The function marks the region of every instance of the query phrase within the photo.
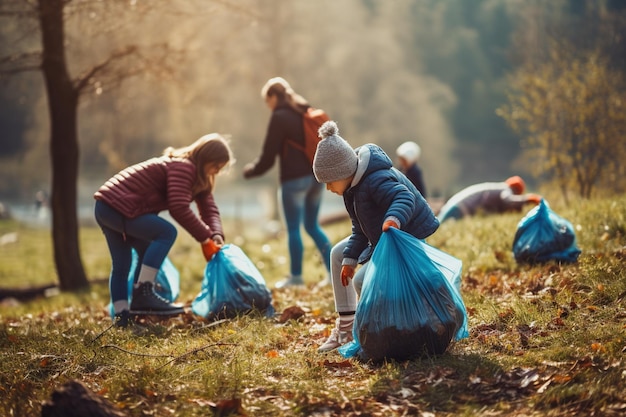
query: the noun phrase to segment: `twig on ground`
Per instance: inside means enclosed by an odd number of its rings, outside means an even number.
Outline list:
[[[238,344],[234,343],[226,343],[216,342],[218,343],[213,343],[209,344],[193,349],[178,356],[168,361],[160,367],[157,369],[159,369],[167,365],[177,361],[181,359],[209,348],[211,347],[218,346],[238,346]]]
[[[161,357],[171,358],[174,356],[170,354],[149,354],[141,353],[130,351],[113,344],[106,344],[108,345],[103,345],[100,347],[105,348],[113,348],[121,351],[128,354],[136,356],[146,357],[163,358]]]

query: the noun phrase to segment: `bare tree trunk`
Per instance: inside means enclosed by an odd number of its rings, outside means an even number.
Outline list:
[[[65,0],[38,0],[43,50],[42,69],[44,76],[47,93],[51,129],[50,146],[52,169],[51,204],[52,216],[52,230],[54,258],[61,290],[76,290],[89,287],[80,256],[78,234],[77,203],[77,184],[79,155],[77,129],[78,94],[69,76],[65,60],[63,11]]]

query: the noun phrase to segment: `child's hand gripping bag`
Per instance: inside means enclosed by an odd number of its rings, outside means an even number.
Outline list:
[[[445,352],[451,342],[468,336],[466,311],[460,292],[461,261],[400,230],[391,228],[383,234],[376,247],[365,275],[360,300],[357,307],[353,332],[356,340],[340,348],[339,353],[346,357],[357,355],[363,360],[380,361],[384,359],[404,360],[429,354],[440,354]]]
[[[240,314],[245,314],[255,309],[265,313],[268,317],[274,314],[271,295],[261,274],[250,260],[240,248],[232,244],[225,244],[207,264],[200,292],[192,302],[192,311],[197,315],[210,319],[233,318]]]
[[[540,263],[552,260],[564,262],[575,262],[582,251],[577,248],[575,234],[572,224],[552,211],[546,201],[542,199],[539,205],[530,210],[518,224],[513,243],[513,252],[517,263]]]
[[[178,298],[180,289],[180,274],[169,258],[170,257],[166,257],[157,274],[155,282],[155,292],[170,302],[174,302]],[[131,302],[132,295],[135,277],[137,273],[138,263],[138,256],[135,250],[133,248],[132,255],[133,255],[132,262],[128,277],[128,301]],[[113,319],[114,313],[112,302],[109,303],[109,311]]]

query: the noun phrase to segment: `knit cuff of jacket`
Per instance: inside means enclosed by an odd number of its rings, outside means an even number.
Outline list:
[[[357,259],[349,258],[344,258],[342,262],[342,265],[356,266],[358,264],[358,260]]]
[[[400,229],[402,225],[401,224],[400,220],[397,217],[393,216],[390,216],[386,217],[383,223],[384,223],[391,220],[392,221],[398,226],[398,229]]]

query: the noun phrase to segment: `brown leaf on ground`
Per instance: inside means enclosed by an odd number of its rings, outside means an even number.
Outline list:
[[[292,306],[285,309],[278,320],[279,323],[284,323],[290,320],[297,320],[305,315],[305,311],[301,308],[297,306]]]
[[[216,403],[209,403],[209,407],[213,412],[215,416],[238,416],[242,417],[247,416],[242,406],[241,399],[237,398],[232,398],[234,399],[221,400]]]
[[[499,402],[503,400],[511,401],[534,394],[539,387],[545,382],[543,376],[541,376],[537,369],[532,369],[516,368],[510,371],[498,373],[494,377],[490,378],[485,377],[472,379],[470,387],[473,392],[479,396],[482,404],[491,404]]]
[[[322,364],[323,364],[324,367],[331,368],[349,368],[354,366],[350,360],[346,360],[339,362],[335,362],[327,360],[324,360]]]
[[[51,399],[43,403],[41,414],[42,417],[58,417],[62,416],[67,417],[90,416],[107,417],[125,417],[127,414],[104,398],[90,390],[86,385],[79,381],[75,380],[71,380],[61,386],[57,387],[51,395]]]

